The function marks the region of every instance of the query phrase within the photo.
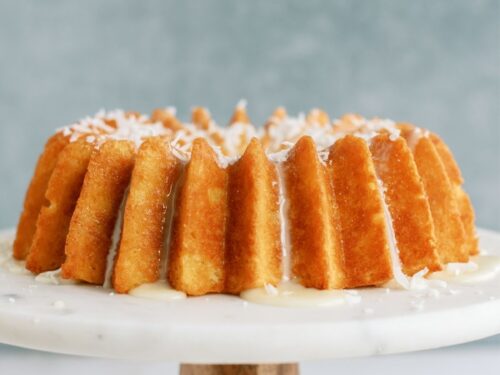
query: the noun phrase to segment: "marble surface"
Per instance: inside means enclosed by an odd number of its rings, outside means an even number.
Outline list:
[[[4,266],[0,271],[0,342],[25,347],[62,353],[123,359],[179,361],[195,363],[223,363],[280,362],[374,355],[428,349],[470,341],[500,333],[500,287],[498,278],[476,285],[452,285],[437,292],[393,290],[388,293],[384,288],[360,289],[361,303],[352,305],[306,309],[279,308],[248,303],[236,297],[218,295],[195,298],[167,303],[114,294],[100,287],[77,285],[53,285],[36,283],[31,275],[11,273]],[[500,254],[500,234],[480,230],[481,246],[492,254]],[[4,239],[12,234],[3,234]]]

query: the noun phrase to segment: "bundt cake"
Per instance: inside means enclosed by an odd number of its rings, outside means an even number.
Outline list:
[[[393,279],[403,285],[415,274],[423,270],[438,271],[448,262],[467,262],[470,256],[479,253],[472,204],[462,187],[463,181],[459,169],[448,147],[436,134],[408,124],[350,114],[332,122],[322,110],[313,110],[306,116],[290,117],[283,108],[277,108],[265,125],[258,130],[251,124],[244,103],[239,103],[227,127],[217,126],[205,108],[193,108],[191,123],[180,122],[173,108],[157,109],[149,117],[133,112],[101,112],[58,130],[48,141],[38,162],[26,196],[13,248],[14,258],[26,261],[26,268],[35,274],[60,269],[63,278],[112,287],[119,293],[126,293],[144,284],[161,281],[192,296],[214,293],[238,294],[247,290],[293,280],[308,288],[339,289],[381,285]]]

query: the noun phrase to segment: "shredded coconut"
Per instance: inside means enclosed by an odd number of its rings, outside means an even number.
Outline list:
[[[303,112],[294,117],[288,115],[284,118],[271,117],[264,128],[257,129],[254,125],[245,123],[235,123],[228,127],[222,127],[210,120],[207,129],[203,129],[191,123],[182,123],[182,128],[175,131],[166,128],[160,123],[152,123],[147,116],[140,114],[132,114],[119,110],[106,111],[101,109],[93,116],[88,116],[73,124],[58,129],[73,142],[83,137],[87,142],[92,143],[98,148],[108,140],[129,140],[138,148],[146,138],[156,136],[172,136],[171,145],[172,151],[177,158],[185,162],[190,158],[192,144],[196,138],[204,138],[214,150],[218,157],[219,165],[224,168],[233,163],[242,153],[252,138],[266,139],[266,152],[271,161],[280,162],[285,160],[289,151],[302,135],[310,136],[316,144],[319,158],[323,164],[327,161],[329,149],[336,141],[347,134],[351,134],[364,139],[368,142],[382,131],[388,132],[391,140],[397,139],[400,135],[400,131],[394,121],[387,119],[376,118],[369,120],[361,116],[351,115],[345,119],[335,120],[333,124],[319,124],[315,115],[318,110],[312,110],[308,120]],[[247,101],[243,99],[237,103],[236,108],[240,110],[246,110]],[[166,107],[165,110],[175,117],[177,111],[175,107]],[[418,128],[415,133],[417,137],[428,135]],[[345,128],[346,123],[349,127]]]

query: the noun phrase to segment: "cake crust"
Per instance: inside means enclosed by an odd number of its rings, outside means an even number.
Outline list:
[[[286,183],[286,193],[288,201],[287,215],[289,220],[293,277],[297,278],[301,284],[309,288],[326,289],[342,289],[345,285],[344,262],[341,244],[341,235],[338,209],[334,198],[331,177],[326,168],[319,159],[314,141],[309,136],[303,136],[291,151],[286,161],[282,167]]]
[[[142,284],[156,282],[160,276],[160,264],[161,256],[164,251],[164,245],[166,226],[167,203],[173,190],[173,185],[179,170],[179,163],[171,152],[168,140],[162,137],[148,138],[141,146],[138,152],[132,174],[128,197],[125,207],[122,234],[113,273],[113,288],[120,293],[125,293]]]
[[[48,139],[43,152],[39,158],[32,178],[25,197],[23,209],[18,223],[15,240],[13,246],[13,255],[15,259],[24,260],[29,253],[36,230],[36,223],[42,206],[46,203],[45,198],[45,194],[48,184],[50,178],[57,162],[59,154],[68,143],[68,138],[64,136],[60,131]]]
[[[380,285],[389,281],[393,277],[388,235],[382,200],[378,188],[375,170],[368,146],[363,139],[348,135],[335,143],[330,150],[328,165],[331,170],[335,197],[337,203],[342,231],[342,245],[345,262],[346,281],[347,287],[354,287]]]
[[[62,266],[62,277],[100,285],[104,284],[107,265],[107,258],[112,242],[112,236],[124,194],[129,183],[134,161],[135,151],[131,142],[120,140],[110,140],[92,154],[84,181],[81,193],[71,220],[65,248],[66,259]]]
[[[473,207],[469,197],[463,188],[463,179],[459,168],[450,150],[440,137],[433,133],[432,132],[429,136],[435,147],[443,163],[453,189],[458,208],[464,228],[466,239],[465,245],[466,247],[466,251],[472,256],[479,254],[479,243],[475,228],[475,216]]]
[[[404,273],[411,276],[427,267],[431,271],[437,271],[442,268],[437,251],[434,226],[429,205],[423,184],[420,179],[411,151],[402,137],[391,141],[389,134],[382,134],[372,140],[370,148],[378,177],[381,181],[385,190],[385,200],[390,212],[400,257]]]
[[[61,152],[49,181],[45,197],[47,204],[42,207],[38,217],[36,231],[31,249],[26,260],[26,268],[36,274],[47,271],[58,269],[66,258],[64,250],[70,222],[79,196],[93,149],[93,144],[88,143],[84,138],[67,145]]]
[[[465,233],[455,194],[451,183],[443,163],[432,141],[427,137],[422,137],[417,140],[413,151],[416,164],[424,185],[428,199],[436,231],[437,247],[439,256],[442,263],[457,262],[467,262],[469,259],[469,253],[465,243]]]
[[[183,291],[189,295],[201,295],[209,293],[221,293],[224,289],[225,267],[224,269],[225,232],[227,213],[227,171],[219,166],[214,151],[204,139],[199,138],[194,141],[191,158],[181,176],[180,188],[176,202],[176,207],[172,231],[172,238],[169,253],[169,259],[168,280],[175,289]]]
[[[281,279],[281,245],[280,238],[278,177],[276,168],[268,159],[259,141],[253,138],[242,157],[234,164],[229,167],[228,207],[229,213],[226,242],[226,270],[225,291],[232,294],[237,294],[247,289],[262,287],[268,284],[277,285]]]

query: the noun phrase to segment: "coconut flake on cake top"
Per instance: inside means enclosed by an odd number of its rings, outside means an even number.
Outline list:
[[[86,117],[78,122],[60,129],[72,142],[83,137],[89,142],[99,147],[107,140],[130,140],[138,148],[146,138],[157,136],[171,136],[171,148],[176,157],[184,161],[189,160],[193,142],[197,138],[203,138],[210,144],[217,156],[219,164],[224,167],[230,165],[241,155],[252,138],[263,139],[269,159],[277,163],[285,160],[289,151],[303,135],[310,136],[316,145],[320,161],[324,163],[328,158],[329,148],[339,139],[349,134],[362,138],[368,142],[382,131],[388,132],[391,141],[400,137],[400,131],[394,120],[375,118],[370,120],[358,115],[346,115],[332,123],[325,112],[318,109],[311,110],[307,116],[303,113],[293,116],[287,115],[285,109],[280,111],[275,111],[264,127],[257,128],[250,123],[245,112],[235,113],[231,124],[225,127],[217,124],[210,116],[203,126],[187,122],[180,122],[181,128],[174,130],[166,127],[161,123],[152,123],[149,117],[142,114],[131,113],[121,110],[107,111],[101,110],[92,117]],[[240,100],[236,106],[236,111],[246,111],[247,100]],[[177,110],[173,107],[167,107],[163,109],[174,117]],[[416,139],[424,134],[418,128],[415,132]],[[208,115],[208,110],[204,109]]]
[[[390,140],[395,141],[400,135],[400,130],[397,125],[393,120],[379,118],[367,119],[359,115],[349,114],[344,116],[340,119],[336,119],[334,122],[334,127],[338,133],[343,135],[350,134],[363,139],[369,143],[375,136],[379,135],[381,131],[386,131],[389,135]]]
[[[137,148],[140,147],[145,138],[156,136],[166,136],[172,134],[171,130],[167,129],[160,123],[150,123],[148,118],[141,114],[129,114],[121,110],[106,111],[100,110],[92,117],[87,117],[71,125],[58,129],[58,131],[62,131],[63,135],[70,137],[70,142],[73,142],[85,136],[86,141],[90,143],[95,143],[96,147],[100,147],[106,140],[125,140],[132,141]]]

